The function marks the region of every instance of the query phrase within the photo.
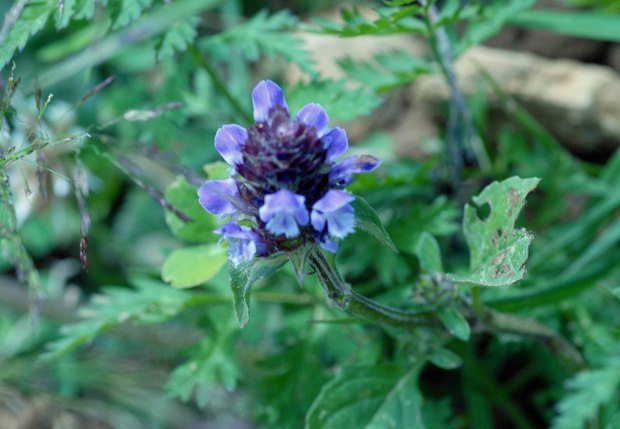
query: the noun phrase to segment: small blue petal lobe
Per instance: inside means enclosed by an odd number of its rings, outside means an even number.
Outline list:
[[[208,180],[198,189],[199,202],[204,209],[209,212],[215,214],[226,215],[235,213],[237,210],[231,201],[240,195],[236,183],[233,179],[227,179],[225,180]]]
[[[308,126],[315,128],[319,134],[326,128],[329,121],[328,115],[327,114],[323,107],[316,103],[312,103],[303,107],[299,112],[296,117],[297,120]]]
[[[269,80],[263,80],[255,87],[252,93],[253,111],[255,122],[263,122],[267,120],[271,109],[276,106],[283,106],[288,112],[288,108],[281,88],[276,84]]]
[[[215,147],[222,157],[229,165],[233,166],[242,162],[243,160],[243,156],[241,152],[241,147],[247,141],[248,135],[247,130],[240,126],[235,124],[228,125],[225,125],[218,130],[215,137]]]

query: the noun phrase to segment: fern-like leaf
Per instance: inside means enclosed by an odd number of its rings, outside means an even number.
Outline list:
[[[160,45],[158,46],[156,54],[158,61],[173,57],[174,53],[177,51],[185,51],[191,42],[192,43],[196,37],[197,33],[196,28],[200,22],[200,18],[193,16],[174,24],[162,37]]]
[[[124,27],[139,18],[143,10],[151,6],[153,0],[122,0],[120,11],[118,15],[115,20],[112,28],[116,29]]]
[[[567,382],[567,387],[571,392],[559,401],[556,407],[558,414],[553,421],[552,429],[583,429],[588,420],[596,416],[600,407],[617,402],[620,384],[620,359],[613,358],[608,360],[607,365],[599,369],[581,372]]]
[[[374,19],[369,19],[356,8],[342,10],[342,17],[343,23],[338,23],[321,18],[314,18],[314,22],[320,27],[319,33],[335,35],[342,37],[354,37],[364,35],[383,35],[403,33],[409,33],[426,34],[427,28],[424,22],[420,19],[415,17],[414,14],[422,12],[423,8],[418,5],[410,5],[410,6],[399,8],[379,8],[375,10],[378,16]]]
[[[144,280],[134,281],[137,289],[129,289],[116,287],[106,288],[104,294],[95,296],[79,313],[83,320],[74,324],[65,326],[62,332],[62,337],[48,345],[49,351],[43,356],[47,359],[53,359],[83,344],[93,341],[97,336],[114,327],[127,322],[146,323],[160,323],[169,319],[177,314],[183,309],[190,295],[171,288],[159,282]]]
[[[313,67],[313,63],[307,51],[303,49],[301,40],[293,35],[290,30],[296,27],[299,20],[284,9],[270,16],[266,11],[261,11],[249,20],[218,35],[214,41],[221,41],[229,43],[241,51],[246,58],[251,61],[258,60],[262,54],[268,57],[279,56],[292,63],[296,64],[305,72],[313,76],[316,74]]]
[[[416,80],[419,76],[433,72],[433,65],[426,61],[415,57],[404,51],[392,51],[394,52],[382,53],[375,56],[373,62],[356,62],[349,58],[339,61],[339,64],[346,73],[349,78],[359,82],[366,88],[372,88],[378,91],[386,91],[396,87],[408,84]]]
[[[57,12],[58,3],[50,0],[34,0],[28,3],[6,35],[6,38],[0,42],[0,70],[9,63],[16,51],[21,51],[31,37],[40,31],[46,24],[50,16],[53,12]]]
[[[345,87],[345,81],[325,80],[299,84],[287,93],[287,101],[289,106],[293,112],[297,111],[304,105],[313,102],[321,104],[329,113],[331,119],[346,121],[368,114],[381,104],[382,100],[374,91],[366,89],[352,89]]]

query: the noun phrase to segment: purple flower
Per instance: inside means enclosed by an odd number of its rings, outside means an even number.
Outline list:
[[[373,171],[375,169],[380,165],[381,161],[371,155],[363,155],[359,156],[351,156],[339,162],[333,166],[329,173],[329,185],[336,186],[346,187],[351,183],[353,174]]]
[[[334,190],[330,190],[319,200],[312,206],[311,221],[313,226],[316,231],[320,233],[324,231],[326,224],[329,235],[338,238],[343,238],[355,230],[355,220],[354,209],[349,203],[353,201],[354,197],[342,191]]]
[[[263,80],[255,87],[252,93],[253,111],[255,122],[263,122],[268,119],[271,109],[276,106],[281,106],[288,114],[288,107],[280,87],[270,80]]]
[[[229,245],[230,259],[236,267],[242,262],[251,260],[256,255],[265,255],[268,250],[268,244],[257,233],[247,226],[241,226],[234,222],[229,222],[214,231],[216,234],[220,234],[229,241]]]
[[[231,168],[231,179],[206,182],[199,190],[199,202],[207,211],[224,216],[230,215],[241,224],[230,222],[215,231],[230,242],[230,257],[234,264],[259,256],[267,257],[279,252],[291,252],[309,243],[314,243],[335,254],[338,247],[337,241],[355,230],[355,212],[350,204],[354,197],[340,190],[352,181],[353,174],[373,171],[381,162],[370,155],[352,157],[336,162],[348,149],[347,133],[341,128],[328,128],[329,118],[324,108],[316,103],[307,104],[292,118],[281,88],[272,81],[263,80],[252,91],[253,113],[256,124],[247,129],[235,124],[224,125],[216,132],[215,147]]]
[[[348,139],[345,130],[341,128],[333,128],[323,136],[322,139],[324,146],[327,151],[327,160],[331,161],[343,154],[347,151],[348,147]]]
[[[224,180],[208,180],[198,189],[199,202],[206,211],[224,216],[235,213],[237,209],[233,203],[234,199],[239,199],[239,193],[237,185],[234,179],[228,179]]]
[[[227,163],[233,166],[242,162],[243,158],[241,151],[242,146],[248,138],[248,131],[241,126],[234,124],[229,125],[225,125],[218,130],[215,137],[215,146],[217,150]]]
[[[315,103],[311,103],[303,107],[296,116],[296,120],[306,125],[315,129],[319,135],[322,135],[323,130],[326,128],[329,121],[328,116],[325,110],[320,105]]]
[[[261,220],[266,223],[267,230],[273,234],[278,235],[283,235],[288,238],[293,238],[299,236],[300,232],[298,225],[304,226],[308,224],[309,218],[308,212],[305,206],[305,197],[283,189],[273,194],[265,195],[265,203],[259,210],[259,215]]]

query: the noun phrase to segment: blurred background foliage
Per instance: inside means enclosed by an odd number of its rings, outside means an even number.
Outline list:
[[[433,75],[453,84],[452,61],[503,30],[543,31],[540,43],[557,34],[601,41],[606,53],[618,47],[620,22],[618,1],[536,2],[532,0],[431,1],[425,8],[412,1],[70,0],[19,0],[1,2],[0,57],[0,118],[0,241],[0,427],[5,428],[216,428],[366,427],[615,429],[620,427],[620,151],[604,140],[593,150],[571,150],[516,98],[481,69],[478,90],[462,94],[457,88],[431,112],[438,133],[404,149],[393,132],[415,100],[408,95],[422,77]],[[386,329],[353,319],[329,305],[313,275],[299,289],[291,267],[257,284],[252,294],[252,321],[241,331],[234,318],[224,259],[213,251],[217,238],[211,232],[217,222],[198,208],[194,191],[206,177],[221,173],[212,139],[222,123],[251,123],[250,89],[264,77],[281,82],[292,112],[307,102],[321,102],[335,122],[348,128],[354,151],[373,154],[385,161],[379,172],[356,179],[351,191],[364,196],[378,212],[398,250],[398,254],[361,232],[346,239],[336,259],[342,275],[360,293],[398,306],[439,310],[446,328]],[[474,317],[470,288],[456,287],[422,263],[429,234],[437,240],[446,272],[463,272],[469,259],[461,228],[463,206],[488,183],[514,176],[542,178],[517,223],[535,234],[525,279],[513,287],[483,289],[479,298],[485,309],[546,326],[554,335],[525,334]],[[422,53],[386,45],[362,57],[351,54],[335,60],[331,53],[337,40],[364,38],[359,50],[390,34],[428,48]],[[602,54],[587,60],[619,76]],[[403,132],[409,137],[421,124],[412,119]],[[174,288],[165,281],[186,285],[200,283],[195,289]],[[183,265],[170,262],[181,252]]]

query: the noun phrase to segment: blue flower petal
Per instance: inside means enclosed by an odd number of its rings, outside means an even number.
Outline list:
[[[326,223],[329,235],[338,238],[343,238],[355,230],[355,220],[354,209],[348,204],[354,200],[354,197],[342,191],[334,190],[330,190],[319,200],[312,207],[311,219],[313,227],[317,232],[323,232]]]
[[[299,235],[299,230],[298,225],[307,225],[309,221],[309,215],[305,205],[305,196],[295,194],[287,190],[281,190],[272,194],[266,195],[264,203],[259,209],[259,215],[262,221],[266,223],[266,227],[272,233],[278,235],[284,235],[288,238],[292,238]]]
[[[274,107],[278,105],[284,107],[288,112],[288,108],[281,88],[276,84],[269,80],[263,80],[255,87],[252,93],[253,111],[255,122],[263,122],[268,119],[269,111]]]
[[[230,214],[234,214],[237,210],[232,201],[239,196],[238,188],[234,179],[228,179],[224,180],[208,180],[198,189],[199,202],[204,209],[209,212],[215,214],[219,214],[223,216]]]
[[[264,255],[268,253],[268,246],[258,234],[250,228],[246,226],[241,226],[234,222],[229,222],[214,231],[215,233],[220,234],[229,241],[229,256],[235,267],[242,262],[251,260],[255,255]]]
[[[338,248],[338,244],[326,237],[324,237],[323,240],[319,241],[319,244],[321,248],[335,254],[337,252]]]
[[[321,135],[321,132],[327,127],[329,120],[328,116],[324,108],[320,105],[315,103],[311,103],[303,107],[299,112],[296,117],[298,121],[308,126],[316,128],[318,134]]]
[[[347,186],[351,183],[353,174],[373,171],[375,169],[380,165],[381,161],[374,157],[369,155],[363,155],[359,156],[354,156],[344,159],[333,166],[329,173],[329,183],[333,186]]]
[[[327,151],[327,160],[330,161],[338,157],[346,152],[348,148],[348,139],[345,130],[341,128],[336,127],[328,131],[321,139]]]
[[[222,157],[229,165],[233,166],[242,162],[243,160],[243,156],[241,152],[241,147],[247,141],[248,135],[247,130],[240,126],[235,124],[230,124],[219,128],[215,137],[215,147]]]
[[[347,205],[337,210],[326,215],[327,220],[329,236],[330,235],[336,238],[342,238],[355,231],[355,216],[353,207]]]

